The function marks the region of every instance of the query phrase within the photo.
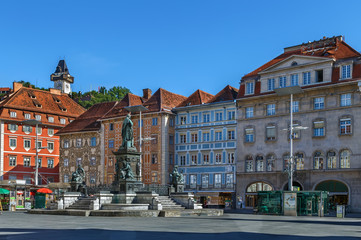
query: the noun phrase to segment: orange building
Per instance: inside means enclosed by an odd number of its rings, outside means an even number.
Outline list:
[[[83,108],[74,101],[66,94],[62,94],[60,90],[54,89],[46,91],[23,87],[21,83],[14,82],[13,87],[13,91],[4,97],[0,102],[0,180],[10,180],[21,179],[26,180],[27,184],[35,183],[36,137],[38,140],[38,184],[45,184],[59,181],[59,136],[55,135],[58,131],[85,111]],[[25,122],[29,120],[37,120],[39,123],[38,127],[33,123]]]

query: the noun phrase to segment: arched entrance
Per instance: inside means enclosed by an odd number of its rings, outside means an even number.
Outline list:
[[[252,207],[256,206],[256,200],[257,192],[260,191],[272,191],[273,189],[273,187],[267,183],[263,182],[259,181],[261,182],[255,182],[249,185],[248,186],[246,190],[246,197],[245,206],[248,207]]]
[[[340,181],[334,180],[326,180],[328,181],[323,181],[319,183],[316,185],[315,190],[324,191],[328,191],[329,193],[329,201],[330,207],[333,211],[336,207],[336,205],[347,205],[349,200],[349,190],[347,186],[347,185]]]
[[[296,190],[302,191],[303,189],[302,185],[298,182],[297,181],[293,181],[293,186],[295,191]],[[286,183],[283,188],[283,190],[288,191],[288,183]]]

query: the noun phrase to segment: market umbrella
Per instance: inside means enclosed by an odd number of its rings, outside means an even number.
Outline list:
[[[6,189],[2,188],[0,188],[0,194],[9,194],[10,191]]]
[[[43,193],[48,194],[53,192],[53,191],[47,188],[41,188],[36,191],[39,193]]]

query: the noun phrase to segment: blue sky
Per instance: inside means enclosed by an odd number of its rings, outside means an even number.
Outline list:
[[[346,42],[358,51],[361,51],[361,21],[359,15],[361,1],[248,1],[176,0],[82,1],[67,0],[59,1],[9,1],[0,1],[1,14],[0,19],[0,86],[5,87],[11,86],[14,80],[30,81],[40,87],[53,87],[49,75],[53,73],[59,60],[65,58],[71,74],[75,77],[74,91],[88,91],[103,86],[107,87],[118,86],[128,87],[134,94],[142,95],[142,88],[149,88],[155,91],[160,87],[187,97],[197,89],[215,94],[228,84],[239,88],[239,78],[280,54],[285,47],[320,39],[324,36],[344,35]]]

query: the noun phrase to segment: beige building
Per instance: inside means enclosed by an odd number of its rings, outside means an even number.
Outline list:
[[[289,128],[290,124],[290,95],[280,96],[273,89],[299,85],[304,93],[295,94],[293,100],[293,112],[294,118],[293,151],[295,172],[293,185],[302,190],[325,190],[330,192],[330,207],[340,204],[350,205],[352,211],[361,211],[361,142],[359,138],[361,134],[361,124],[358,120],[361,116],[361,99],[360,95],[361,77],[361,54],[353,49],[343,41],[341,37],[334,37],[291,47],[285,48],[284,53],[243,77],[241,81],[237,102],[238,113],[237,136],[237,195],[243,198],[247,207],[254,207],[256,191],[288,189],[288,176],[285,171],[288,167],[290,156]],[[308,127],[302,131],[297,126]]]

